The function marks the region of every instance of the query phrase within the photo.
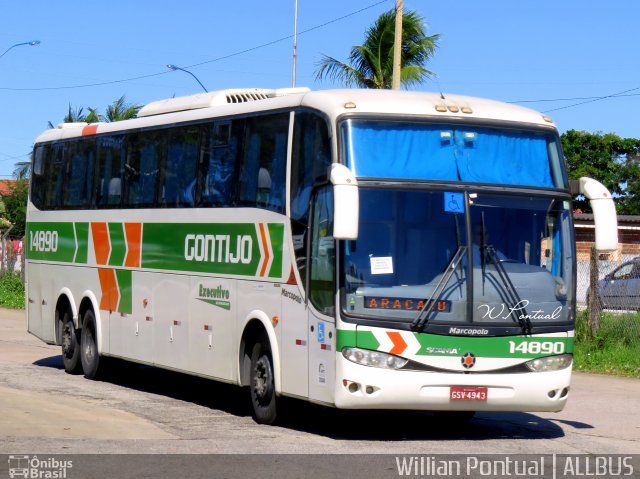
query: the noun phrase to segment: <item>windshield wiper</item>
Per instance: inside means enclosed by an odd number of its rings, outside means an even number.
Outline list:
[[[520,314],[516,317],[524,335],[531,334],[532,325],[527,312],[520,297],[509,276],[498,256],[495,247],[491,245],[483,245],[484,252],[491,262],[495,267],[499,277],[505,287],[504,291],[512,314],[516,314],[515,311],[517,309],[521,310],[524,314]],[[483,282],[485,273],[484,268],[484,257],[483,260]]]
[[[431,296],[412,323],[412,329],[416,331],[421,331],[426,326],[435,307],[436,301],[441,295],[465,254],[467,247],[465,246],[458,246],[458,247],[452,258],[447,265],[443,274],[435,288]]]

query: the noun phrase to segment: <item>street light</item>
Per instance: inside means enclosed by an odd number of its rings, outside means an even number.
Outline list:
[[[168,69],[173,71],[178,70],[182,71],[189,74],[190,75],[194,78],[203,89],[205,92],[209,92],[206,88],[196,76],[191,72],[185,69],[172,64],[168,64],[167,67]]]
[[[33,41],[25,42],[15,44],[11,46],[0,55],[0,59],[1,58],[8,52],[12,49],[19,46],[35,46],[40,44],[41,43],[38,39]]]

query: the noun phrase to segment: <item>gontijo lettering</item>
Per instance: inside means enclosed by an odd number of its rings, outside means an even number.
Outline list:
[[[238,235],[234,236],[228,235],[198,234],[187,234],[185,237],[184,250],[184,256],[185,260],[189,261],[219,263],[240,263],[247,264],[251,263],[253,240],[251,236],[247,235]]]

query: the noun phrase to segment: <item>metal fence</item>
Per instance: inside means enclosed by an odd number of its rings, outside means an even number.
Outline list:
[[[590,260],[578,260],[577,265],[577,297],[578,323],[585,321],[586,332],[592,336],[606,336],[608,340],[617,340],[629,344],[640,344],[640,274],[640,258],[632,255],[621,255],[620,259],[614,260],[592,254]],[[597,291],[595,295],[591,295],[593,290]],[[636,265],[633,258],[638,258]]]

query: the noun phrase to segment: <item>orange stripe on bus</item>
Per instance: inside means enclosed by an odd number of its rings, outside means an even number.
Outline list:
[[[261,239],[265,256],[264,257],[263,263],[261,268],[260,275],[262,277],[265,275],[268,262],[269,262],[270,256],[268,249],[268,244],[266,239],[266,235],[264,227],[264,224],[260,223],[259,227]]]
[[[400,354],[407,348],[407,344],[402,337],[401,333],[397,332],[387,332],[388,336],[394,345],[394,347],[388,352],[391,354]]]
[[[82,132],[82,136],[86,136],[93,135],[97,133],[98,126],[97,124],[95,125],[89,125],[83,128]]]
[[[109,258],[111,248],[109,240],[108,228],[106,223],[91,223],[91,227],[93,240],[96,259],[97,264],[102,265],[106,265]]]
[[[99,268],[98,271],[100,284],[102,292],[102,296],[100,302],[100,309],[103,310],[115,311],[117,308],[119,300],[119,294],[115,272],[115,270],[111,269]]]
[[[124,225],[128,250],[124,265],[128,267],[136,268],[140,266],[141,238],[142,228],[142,223],[125,223]]]

